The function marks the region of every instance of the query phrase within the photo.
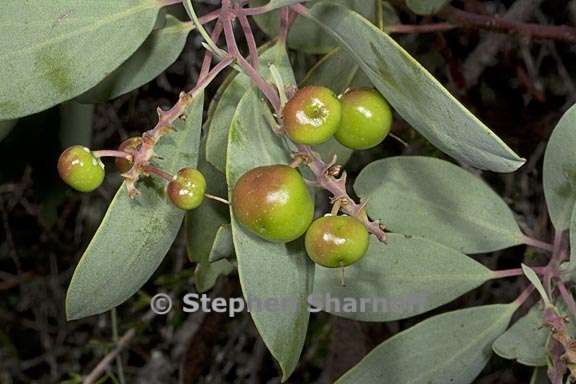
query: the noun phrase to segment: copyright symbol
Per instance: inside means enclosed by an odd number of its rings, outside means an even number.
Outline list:
[[[171,311],[172,305],[172,301],[169,295],[162,293],[158,293],[152,297],[150,304],[151,309],[153,313],[160,315],[164,315]]]

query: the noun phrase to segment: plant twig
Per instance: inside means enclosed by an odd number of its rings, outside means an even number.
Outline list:
[[[113,337],[114,344],[118,344],[118,330],[117,311],[115,306],[111,311],[111,318]],[[120,352],[116,357],[116,362],[120,384],[125,384],[125,380],[123,367],[122,358]]]
[[[522,238],[523,243],[530,246],[543,250],[550,252],[553,252],[554,247],[552,246],[554,245],[535,239],[528,236],[524,235]]]
[[[439,12],[438,16],[442,17],[454,25],[465,28],[475,28],[517,35],[524,37],[535,39],[547,39],[572,43],[576,43],[576,28],[566,25],[554,26],[519,22],[493,16],[483,15],[469,12],[458,9],[451,6],[447,6]]]

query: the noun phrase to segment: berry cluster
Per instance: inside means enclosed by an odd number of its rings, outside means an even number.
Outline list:
[[[371,148],[381,143],[386,137],[390,131],[392,123],[392,112],[390,106],[380,93],[372,89],[359,89],[348,91],[339,98],[330,90],[324,87],[311,86],[302,89],[286,104],[283,114],[284,129],[289,137],[296,143],[310,145],[316,145],[325,142],[334,136],[338,142],[347,147],[355,150]]]
[[[314,205],[303,178],[294,167],[297,162],[292,166],[274,165],[252,169],[239,178],[232,193],[232,206],[235,218],[251,232],[269,241],[282,242],[292,241],[305,234],[305,245],[307,253],[314,262],[328,268],[343,268],[360,260],[368,249],[369,235],[365,225],[355,217],[337,214],[340,207],[337,201],[331,214],[314,220]],[[374,147],[383,141],[390,131],[392,122],[392,112],[387,102],[377,91],[370,89],[351,90],[339,98],[329,88],[312,86],[301,89],[289,100],[283,109],[282,120],[284,131],[297,144],[315,145],[323,143],[333,136],[342,144],[353,149],[365,149]]]
[[[295,240],[305,234],[305,247],[309,256],[315,263],[329,268],[346,267],[360,260],[367,251],[369,234],[365,224],[355,217],[338,214],[341,204],[336,200],[331,214],[314,220],[314,203],[303,178],[296,168],[300,162],[296,161],[290,165],[279,164],[255,168],[242,175],[233,188],[231,205],[236,220],[253,233],[266,240],[285,243]],[[353,149],[366,149],[378,145],[389,133],[392,122],[392,112],[387,102],[377,91],[369,89],[352,90],[339,97],[326,87],[306,87],[297,92],[287,103],[283,109],[282,120],[284,131],[296,143],[310,145],[322,144],[333,136],[342,144]],[[64,181],[78,191],[88,192],[100,187],[105,175],[105,167],[99,158],[107,156],[115,157],[116,166],[127,180],[136,158],[143,145],[143,137],[132,137],[123,142],[117,150],[91,151],[83,146],[73,146],[63,152],[58,162],[58,171]],[[141,170],[144,177],[152,174],[167,180],[166,195],[175,206],[184,210],[190,210],[199,206],[206,196],[226,203],[223,199],[206,194],[206,180],[200,172],[193,168],[183,168],[173,176],[147,163]]]
[[[94,190],[102,184],[105,176],[105,167],[100,158],[105,157],[115,157],[115,163],[118,170],[123,174],[129,171],[133,165],[133,156],[140,148],[142,144],[142,137],[133,137],[123,141],[116,151],[92,151],[88,148],[77,145],[67,148],[60,156],[57,167],[60,177],[71,187],[81,192],[89,192]],[[190,210],[198,207],[202,202],[205,196],[206,184],[204,177],[198,170],[189,167],[181,169],[173,177],[167,173],[149,164],[144,170],[144,174],[154,174],[161,177],[167,181],[166,193],[172,203],[177,207],[184,210]]]

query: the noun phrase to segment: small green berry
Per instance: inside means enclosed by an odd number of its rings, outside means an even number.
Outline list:
[[[343,267],[351,265],[361,259],[366,252],[369,242],[369,235],[367,230],[363,224],[356,218],[348,216],[325,216],[314,221],[309,228],[305,237],[305,244],[306,250],[310,258],[316,263],[322,266],[330,268]]]
[[[132,155],[138,150],[142,143],[142,137],[131,137],[122,142],[118,148],[119,151],[122,151]],[[126,159],[117,157],[115,160],[115,164],[120,173],[125,173],[131,169],[133,162]]]
[[[174,205],[183,210],[190,210],[198,207],[202,202],[205,196],[206,184],[204,176],[196,169],[188,167],[179,170],[173,180],[168,183],[167,190],[167,194]]]
[[[94,190],[100,186],[104,180],[105,172],[104,164],[87,148],[79,145],[75,145],[66,149],[61,155],[57,163],[58,172],[63,181],[73,188],[81,192],[89,192]]]
[[[290,242],[303,235],[312,221],[314,212],[314,204],[303,178],[298,171],[286,165],[274,165],[255,168],[247,172],[237,181],[232,194],[232,206],[235,218],[248,229],[257,235],[268,240],[278,242]]]
[[[302,144],[313,145],[320,144],[330,139],[339,127],[341,119],[341,106],[340,102],[334,93],[329,89],[324,87],[310,86],[299,90],[294,97],[289,100],[283,111],[283,123],[287,134],[294,142]]]
[[[352,149],[366,149],[371,148],[381,143],[389,133],[392,125],[392,112],[388,102],[384,99],[380,93],[372,89],[359,89],[348,92],[341,98],[342,108],[342,118],[340,126],[335,134],[335,138],[343,145]]]

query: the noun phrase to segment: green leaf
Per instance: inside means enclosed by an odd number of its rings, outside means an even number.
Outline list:
[[[227,260],[223,259],[212,263],[202,263],[198,264],[194,272],[193,280],[197,290],[200,294],[206,292],[213,288],[218,278],[222,275],[229,275],[234,269],[233,264]]]
[[[60,130],[59,134],[62,147],[66,148],[73,145],[82,145],[88,147],[90,147],[95,106],[91,104],[81,104],[73,100],[71,101],[65,102],[60,105]]]
[[[544,366],[547,364],[546,355],[546,343],[550,334],[550,330],[544,326],[543,313],[543,308],[539,305],[534,305],[526,315],[521,318],[496,340],[492,346],[495,353],[504,358],[518,361],[519,363],[530,366]]]
[[[565,113],[555,128],[548,142],[544,158],[543,169],[543,183],[545,196],[548,209],[553,225],[557,231],[568,229],[572,213],[576,199],[576,152],[572,149],[576,147],[576,131],[573,129],[576,124],[576,104]]]
[[[76,319],[104,312],[122,303],[134,294],[147,281],[157,268],[169,249],[180,228],[184,213],[172,205],[164,196],[164,181],[150,178],[139,182],[138,187],[143,194],[134,200],[129,199],[126,188],[122,185],[111,203],[101,224],[77,266],[69,286],[66,299],[66,315],[69,320]],[[189,117],[185,121],[179,120],[174,123],[177,132],[162,138],[156,148],[157,153],[164,159],[157,161],[157,166],[165,171],[173,174],[179,169],[185,166],[196,166],[200,141],[201,122],[203,103],[203,97],[199,95],[185,111]]]
[[[528,278],[531,283],[536,289],[540,295],[546,307],[550,307],[551,305],[550,299],[542,283],[533,269],[522,263],[521,267],[525,276]]]
[[[451,1],[449,0],[406,0],[406,5],[415,13],[419,15],[429,15],[437,13],[439,11]]]
[[[303,17],[297,17],[292,26],[288,36],[287,43],[290,48],[313,54],[324,54],[329,52],[337,46],[333,39],[322,31],[317,25]],[[332,0],[331,3],[339,4],[357,12],[367,18],[373,18],[376,13],[376,2],[373,0]],[[271,12],[254,18],[259,27],[267,34],[272,37],[278,34],[280,25],[279,12]],[[251,0],[249,4],[256,6],[265,4],[267,0]],[[323,0],[312,0],[306,5],[310,7],[318,3]]]
[[[455,98],[423,67],[389,36],[381,31],[360,15],[341,6],[330,3],[319,3],[311,9],[310,19],[315,21],[330,35],[355,59],[362,70],[401,116],[433,144],[443,151],[456,159],[479,168],[500,172],[512,172],[525,163],[500,139],[482,123]]]
[[[371,217],[381,220],[391,231],[420,236],[433,240],[467,253],[477,253],[493,251],[522,243],[523,235],[518,226],[511,211],[504,201],[482,180],[459,167],[446,161],[428,157],[400,156],[376,161],[365,167],[355,182],[354,188],[357,194],[368,201],[368,212]]]
[[[339,270],[316,266],[314,285],[313,303],[315,307],[324,309],[335,315],[362,321],[391,321],[411,317],[443,305],[495,277],[493,272],[471,258],[455,250],[425,239],[397,234],[390,234],[387,246],[372,237],[367,253],[359,262],[344,269],[346,286],[340,286]],[[357,308],[347,308],[343,305],[347,297],[357,302]],[[337,298],[342,302],[340,309],[328,302],[328,298]],[[371,300],[363,308],[359,305],[363,299]]]
[[[253,88],[250,78],[245,73],[239,73],[232,79],[224,84],[225,88],[221,91],[220,98],[213,111],[213,115],[208,128],[207,151],[207,160],[223,173],[226,166],[226,154],[228,138],[228,134],[233,117],[238,110],[240,99]],[[291,65],[284,44],[278,43],[264,50],[260,57],[260,73],[267,80],[271,78],[269,67],[273,64],[281,74],[286,86],[295,85],[295,80],[292,71]]]
[[[1,141],[8,136],[16,124],[17,124],[18,120],[3,120],[5,121],[0,121],[0,141]]]
[[[337,381],[338,384],[354,383],[371,384],[391,383],[464,384],[472,383],[491,357],[491,344],[506,329],[517,304],[483,306],[459,310],[438,315],[423,321],[385,341],[373,350],[358,364]]]
[[[45,109],[76,96],[94,86],[129,57],[142,43],[153,28],[161,2],[154,0],[123,0],[102,2],[86,1],[55,0],[39,2],[24,2],[17,0],[7,0],[0,6],[4,21],[0,26],[0,36],[11,36],[0,40],[0,85],[0,119],[9,119],[34,113]]]
[[[209,262],[214,263],[220,260],[230,257],[234,254],[234,247],[232,235],[231,224],[226,224],[219,227],[217,232],[214,241],[209,257]]]
[[[269,1],[266,5],[266,6],[269,10],[273,10],[279,8],[292,5],[298,3],[306,2],[311,0],[269,0]]]
[[[291,310],[275,311],[252,311],[251,316],[264,342],[281,367],[284,381],[295,369],[304,343],[309,317],[307,302],[312,283],[313,266],[304,252],[302,244],[295,242],[287,244],[269,242],[256,237],[245,230],[233,218],[232,229],[240,280],[244,296],[249,301],[251,297],[260,300],[278,300],[292,304]],[[284,150],[281,139],[273,133],[268,123],[271,117],[271,113],[253,88],[241,99],[231,127],[228,148],[227,177],[229,190],[243,173],[257,166],[289,162],[288,153]]]
[[[184,48],[188,35],[193,28],[192,23],[184,23],[170,15],[166,15],[166,23],[162,28],[154,30],[145,41],[131,57],[97,85],[77,98],[82,103],[95,103],[104,102],[122,95],[142,86],[155,78],[165,71],[170,65],[174,63]]]
[[[218,231],[221,226],[230,222],[228,207],[223,203],[210,199],[206,198],[202,204],[197,208],[187,213],[185,225],[187,237],[187,251],[190,261],[206,264],[209,260],[209,256],[215,240]],[[198,165],[198,169],[204,176],[207,181],[207,193],[221,197],[226,197],[228,193],[226,185],[226,179],[224,174],[219,171],[208,162],[205,157],[205,142],[201,146],[201,150]]]

